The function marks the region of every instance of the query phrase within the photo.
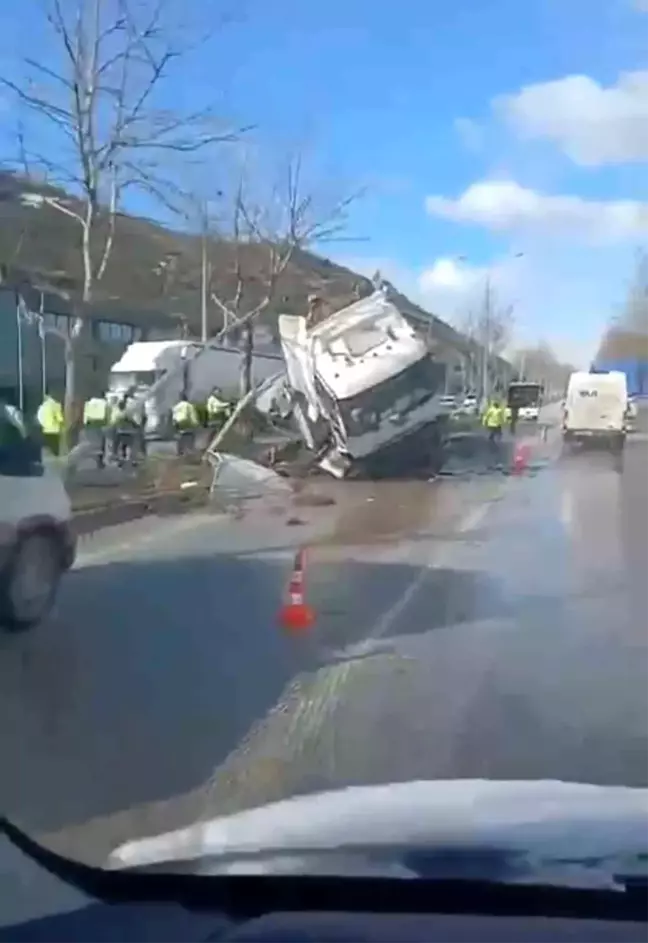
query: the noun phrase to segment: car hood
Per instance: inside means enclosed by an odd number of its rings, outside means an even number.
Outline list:
[[[448,781],[421,781],[357,787],[291,798],[154,837],[129,842],[114,850],[107,867],[181,871],[205,874],[268,873],[462,877],[614,887],[620,874],[645,877],[648,858],[648,790],[618,786],[612,787],[554,781],[519,781],[452,780]]]

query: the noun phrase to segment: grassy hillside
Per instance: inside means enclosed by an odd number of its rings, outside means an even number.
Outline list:
[[[143,322],[150,311],[165,312],[174,317],[183,315],[194,330],[198,327],[200,304],[200,239],[194,235],[168,229],[144,219],[123,215],[117,221],[115,241],[105,275],[95,291],[95,305],[117,317],[120,310],[128,313],[128,320],[136,324],[139,311]],[[75,201],[60,190],[26,181],[7,172],[0,172],[0,262],[10,271],[19,271],[40,288],[60,292],[70,299],[80,298],[82,282],[80,243],[81,229],[77,221],[38,199],[44,194],[57,197],[73,208]],[[355,287],[359,282],[368,288],[367,280],[344,268],[308,252],[297,251],[280,282],[273,307],[265,316],[268,321],[279,311],[299,313],[306,311],[308,295],[317,293],[335,308],[350,301]],[[235,288],[235,247],[222,240],[210,240],[208,254],[212,275],[212,288],[221,299],[231,299]],[[246,310],[261,298],[264,288],[264,252],[260,246],[250,246],[242,257],[246,277]],[[218,310],[212,303],[210,307],[210,329],[215,332],[222,322]]]

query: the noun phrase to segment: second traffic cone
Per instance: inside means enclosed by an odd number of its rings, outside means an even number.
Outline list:
[[[314,625],[315,619],[314,610],[305,602],[304,587],[304,552],[300,549],[295,556],[293,569],[287,592],[287,599],[282,606],[279,613],[279,620],[281,627],[290,632],[305,632]]]
[[[521,473],[528,467],[529,461],[530,447],[526,444],[521,444],[516,446],[513,458],[513,469],[514,473]]]

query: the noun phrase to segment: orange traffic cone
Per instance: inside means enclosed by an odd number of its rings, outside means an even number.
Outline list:
[[[305,602],[304,593],[304,569],[305,555],[301,548],[296,554],[287,593],[287,600],[282,606],[279,613],[279,621],[282,628],[290,632],[301,633],[311,628],[315,621],[315,615],[311,607]]]
[[[521,444],[516,446],[513,458],[513,472],[517,474],[521,473],[528,467],[530,451],[528,444]]]

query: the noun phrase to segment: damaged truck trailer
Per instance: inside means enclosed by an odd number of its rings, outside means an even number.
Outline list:
[[[286,383],[293,415],[307,448],[316,456],[317,465],[337,478],[360,475],[383,477],[418,468],[434,474],[443,463],[446,422],[451,410],[445,397],[446,364],[435,357],[425,336],[406,319],[384,288],[310,326],[304,317],[285,315],[279,317],[279,328],[287,375]]]

